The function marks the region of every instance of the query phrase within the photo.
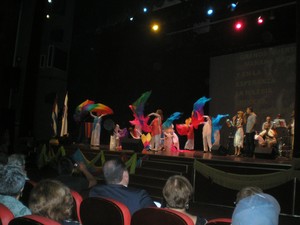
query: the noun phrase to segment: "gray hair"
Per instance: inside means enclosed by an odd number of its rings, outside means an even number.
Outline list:
[[[105,180],[107,184],[117,184],[122,181],[123,176],[123,172],[128,170],[127,169],[125,163],[120,159],[113,159],[106,161],[104,165],[103,166],[103,172]]]
[[[23,167],[25,166],[25,155],[21,154],[13,154],[9,156],[8,159],[8,165],[13,165]]]
[[[15,196],[16,196],[21,193],[22,189],[24,188],[25,182],[25,175],[23,170],[18,166],[10,165],[0,166],[0,194],[4,195]]]

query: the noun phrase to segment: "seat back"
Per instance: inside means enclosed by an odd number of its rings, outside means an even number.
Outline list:
[[[56,221],[53,220],[42,216],[34,215],[26,215],[28,216],[18,217],[17,217],[13,219],[9,222],[9,225],[62,225]]]
[[[230,225],[232,223],[232,219],[230,218],[215,218],[217,219],[213,219],[209,220],[207,224],[205,225]]]
[[[2,225],[8,225],[10,221],[14,218],[14,216],[10,209],[4,205],[5,204],[0,203],[0,220]]]
[[[137,211],[132,215],[131,220],[131,225],[154,225],[152,224],[159,225],[175,225],[173,224],[180,225],[194,225],[194,223],[192,219],[186,215],[182,213],[169,209],[163,208],[147,207],[149,208],[144,208]]]
[[[88,197],[82,201],[80,208],[80,214],[82,225],[105,225],[109,224],[120,225],[130,225],[131,215],[129,209],[122,203],[112,199],[107,198],[93,197]]]
[[[71,193],[73,197],[74,201],[74,202],[73,219],[80,222],[80,224],[82,224],[80,216],[80,206],[83,200],[82,196],[76,191],[72,190],[71,189]]]

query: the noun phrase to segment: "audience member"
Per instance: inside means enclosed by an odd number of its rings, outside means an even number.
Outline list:
[[[26,165],[24,164],[26,164],[25,155],[23,154],[16,153],[11,155],[8,158],[8,165],[16,166],[21,168],[26,176],[26,178],[28,181],[26,169]]]
[[[279,216],[280,210],[280,206],[276,199],[272,196],[268,194],[264,193],[255,193],[250,195],[239,200],[234,210],[232,218],[232,225],[278,225]]]
[[[235,204],[237,204],[240,200],[244,198],[252,195],[255,194],[263,193],[263,190],[261,188],[254,186],[247,186],[249,187],[245,187],[240,190],[237,194],[236,200]]]
[[[80,222],[70,220],[72,213],[72,209],[74,206],[73,198],[71,194],[70,189],[62,183],[58,181],[49,179],[39,181],[32,190],[29,200],[29,207],[34,215],[38,215],[49,218],[58,222],[64,225],[78,225]]]
[[[77,163],[73,163],[73,161],[68,157],[63,157],[59,160],[58,165],[58,171],[59,177],[58,175],[55,179],[60,181],[71,189],[76,191],[82,194],[83,191],[97,184],[97,180],[95,178],[88,170],[83,162]],[[76,170],[79,170],[83,175],[76,173]]]
[[[0,165],[0,203],[4,204],[6,206],[11,210],[15,217],[18,217],[31,214],[30,210],[24,205],[23,204],[19,199],[22,194],[23,189],[25,184],[25,175],[23,171],[20,167],[12,165]]]
[[[207,220],[202,217],[198,215],[196,216],[189,213],[187,211],[189,207],[189,202],[193,194],[193,188],[191,184],[188,180],[188,179],[183,176],[179,175],[174,175],[169,178],[166,183],[163,189],[163,195],[166,202],[166,207],[176,211],[178,211],[185,214],[190,217],[193,221],[195,225],[203,225],[207,223]]]
[[[111,198],[120,202],[126,205],[130,211],[131,215],[136,211],[142,208],[153,206],[155,207],[155,204],[149,195],[145,190],[128,187],[129,181],[129,173],[124,162],[119,159],[113,159],[105,162],[103,166],[103,173],[106,185],[97,185],[92,188],[89,195],[91,197],[104,197]]]

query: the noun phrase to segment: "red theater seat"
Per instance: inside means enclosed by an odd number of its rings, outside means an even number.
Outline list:
[[[230,225],[232,223],[232,219],[230,218],[215,218],[217,219],[213,219],[209,220],[207,224],[205,225]]]
[[[109,224],[118,225],[130,225],[131,215],[129,209],[122,203],[112,199],[96,197],[88,197],[82,201],[80,208],[80,214],[82,225],[105,225]]]
[[[77,192],[73,190],[71,190],[71,193],[73,197],[74,201],[74,202],[73,219],[81,223],[82,224],[80,216],[80,206],[83,200],[82,196]]]
[[[56,221],[53,220],[42,216],[34,215],[26,215],[28,216],[19,217],[15,218],[10,221],[9,225],[62,225]]]
[[[10,210],[10,209],[3,204],[0,203],[0,217],[1,225],[8,225],[9,223],[14,217],[13,213]]]
[[[194,223],[191,218],[184,214],[170,209],[149,207],[150,208],[144,208],[137,211],[132,215],[131,221],[131,225],[172,225],[176,224],[177,225],[194,225]]]

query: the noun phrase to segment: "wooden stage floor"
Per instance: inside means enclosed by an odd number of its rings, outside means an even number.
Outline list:
[[[130,149],[124,149],[119,151],[115,150],[110,152],[119,153],[131,153],[136,152],[143,155],[147,155],[171,157],[187,158],[192,159],[197,159],[203,162],[208,161],[206,162],[213,161],[221,161],[229,163],[231,162],[235,164],[241,163],[242,164],[267,164],[280,165],[288,167],[292,167],[292,158],[283,156],[279,156],[274,159],[267,155],[255,154],[252,158],[248,157],[244,157],[231,155],[219,155],[211,152],[205,153],[201,150],[187,150],[165,151],[157,151],[147,150],[137,151]],[[105,145],[101,145],[101,146],[97,148],[91,147],[89,145],[85,145],[79,144],[78,147],[83,150],[88,151],[92,151],[104,150],[109,151],[109,146]]]

